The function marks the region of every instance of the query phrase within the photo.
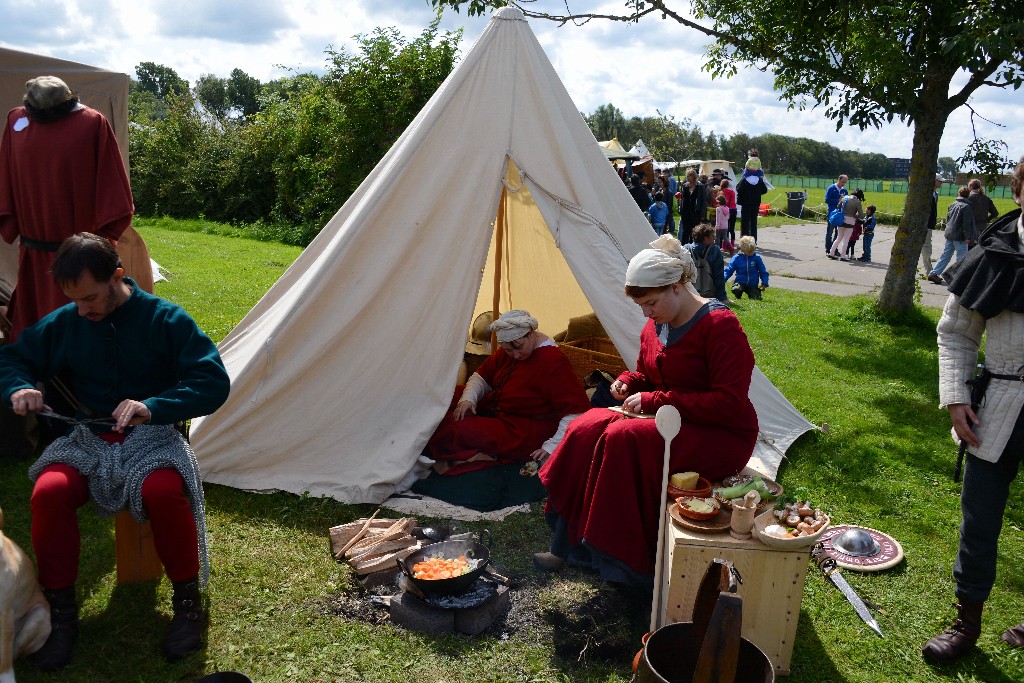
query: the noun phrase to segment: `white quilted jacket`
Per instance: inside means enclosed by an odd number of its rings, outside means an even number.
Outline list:
[[[1024,313],[1003,312],[987,320],[980,314],[962,307],[958,296],[950,294],[937,328],[939,354],[940,408],[956,403],[970,404],[970,388],[964,382],[974,376],[979,357],[978,353],[983,333],[986,335],[985,364],[990,371],[997,374],[1021,374],[1024,361]],[[985,461],[996,462],[1002,453],[1024,403],[1024,381],[993,379],[989,384],[984,400],[978,412],[979,424],[973,428],[980,440],[979,448],[968,447],[968,451]]]

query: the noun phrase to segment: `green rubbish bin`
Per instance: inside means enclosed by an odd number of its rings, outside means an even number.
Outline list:
[[[807,194],[803,191],[789,191],[787,194],[787,215],[796,218],[801,218]]]

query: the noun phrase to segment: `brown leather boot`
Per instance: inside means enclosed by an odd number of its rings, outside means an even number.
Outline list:
[[[962,602],[953,603],[959,613],[949,629],[927,641],[921,650],[926,661],[937,664],[947,664],[952,663],[969,653],[974,647],[980,635],[983,602]]]
[[[1016,648],[1024,648],[1024,622],[1021,623],[1005,631],[1001,636],[1001,640]]]

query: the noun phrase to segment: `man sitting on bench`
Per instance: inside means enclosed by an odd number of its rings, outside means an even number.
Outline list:
[[[28,471],[35,483],[31,498],[32,536],[40,582],[51,608],[52,633],[33,659],[42,670],[56,670],[69,664],[78,629],[78,611],[75,592],[80,546],[77,509],[92,500],[102,515],[128,509],[137,521],[151,521],[155,547],[173,587],[173,619],[163,647],[166,658],[179,659],[200,649],[202,638],[202,612],[199,589],[209,575],[201,480],[195,456],[174,424],[215,411],[228,397],[229,380],[215,345],[181,307],[144,292],[125,276],[115,249],[106,239],[90,233],[79,233],[63,241],[50,272],[71,301],[23,331],[14,344],[0,347],[0,399],[11,404],[15,413],[51,412],[36,384],[60,375],[79,410],[74,419],[64,415],[64,421],[77,424],[69,434],[54,441]]]

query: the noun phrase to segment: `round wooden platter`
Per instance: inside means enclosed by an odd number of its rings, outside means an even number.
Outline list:
[[[728,531],[730,527],[731,513],[724,510],[720,510],[717,516],[708,520],[699,520],[687,518],[681,514],[677,503],[672,503],[669,507],[669,512],[671,517],[676,524],[686,529],[703,533],[722,533]]]

